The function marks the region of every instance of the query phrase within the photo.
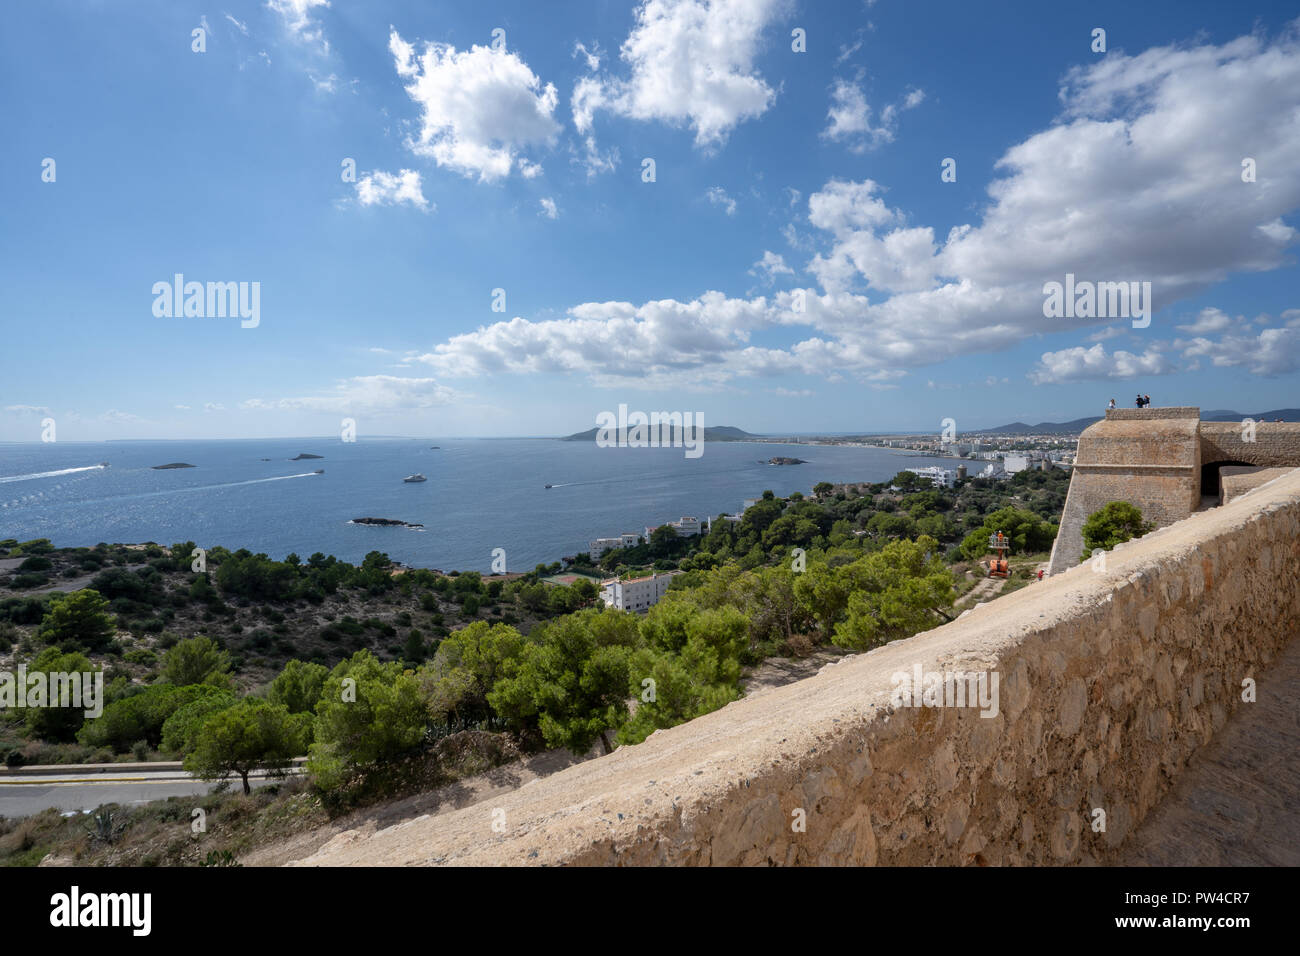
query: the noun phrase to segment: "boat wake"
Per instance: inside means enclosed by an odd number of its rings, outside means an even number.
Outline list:
[[[60,477],[78,473],[99,470],[105,470],[107,466],[100,464],[85,466],[17,476],[0,476],[0,484],[47,478]]]
[[[196,486],[170,488],[152,491],[85,499],[77,503],[82,504],[91,504],[104,501],[120,501],[144,499],[182,493],[210,491],[234,487],[301,478],[316,477],[324,472],[318,471],[292,475],[280,476]],[[39,503],[40,495],[33,495],[3,503],[0,507],[15,508]]]

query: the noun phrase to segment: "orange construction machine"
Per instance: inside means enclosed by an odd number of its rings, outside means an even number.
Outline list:
[[[989,545],[994,552],[994,556],[989,562],[989,577],[1008,578],[1008,563],[1006,553],[1010,546],[1010,540],[999,530],[995,535],[990,536]]]

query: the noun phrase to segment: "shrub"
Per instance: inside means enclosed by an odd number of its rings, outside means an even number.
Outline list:
[[[230,655],[208,637],[197,637],[179,642],[164,654],[162,662],[162,680],[175,685],[208,684],[221,687],[228,686],[230,682],[229,673],[231,665]]]
[[[71,646],[91,651],[103,650],[111,643],[116,630],[116,621],[108,612],[108,602],[94,589],[86,589],[64,596],[55,596],[51,601],[41,624],[41,636],[47,643]]]

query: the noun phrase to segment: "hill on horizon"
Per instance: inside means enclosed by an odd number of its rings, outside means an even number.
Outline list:
[[[1093,416],[1062,423],[1048,422],[1031,425],[1021,422],[1015,422],[994,428],[979,430],[974,433],[985,434],[1035,434],[1076,433],[1101,420],[1103,416]],[[1202,411],[1201,421],[1219,422],[1234,421],[1239,422],[1246,418],[1250,418],[1258,422],[1271,422],[1279,418],[1285,421],[1300,421],[1300,408],[1284,408],[1249,414],[1221,409]]]

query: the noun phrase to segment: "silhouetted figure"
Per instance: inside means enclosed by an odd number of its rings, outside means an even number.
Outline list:
[[[1143,400],[1144,407],[1150,407],[1151,403],[1150,395],[1144,395]]]
[[[1143,407],[1143,398],[1141,394],[1136,395],[1136,407],[1140,409]]]

